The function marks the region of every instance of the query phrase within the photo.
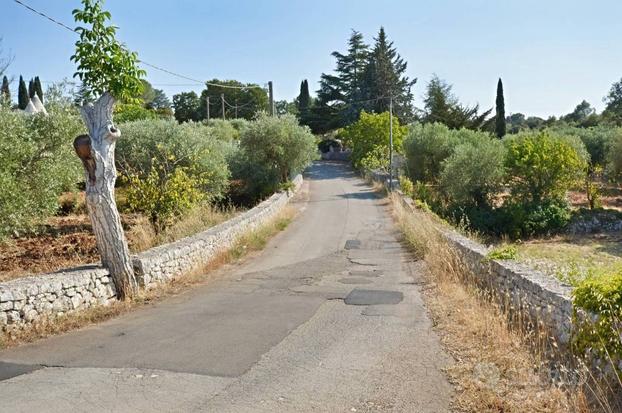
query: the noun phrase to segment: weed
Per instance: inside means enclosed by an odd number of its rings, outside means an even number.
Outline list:
[[[516,246],[510,245],[501,246],[493,249],[486,255],[486,260],[490,261],[491,260],[513,260],[517,259],[518,253]]]

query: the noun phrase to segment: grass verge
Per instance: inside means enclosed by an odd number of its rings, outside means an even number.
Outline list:
[[[404,236],[405,241],[417,257],[424,260],[427,269],[424,275],[426,283],[422,289],[424,299],[446,350],[453,356],[455,363],[446,371],[456,390],[452,406],[456,411],[465,412],[592,412],[581,385],[570,386],[551,380],[550,360],[546,359],[542,352],[535,350],[529,338],[509,324],[507,315],[485,298],[486,294],[476,289],[469,281],[470,275],[458,255],[441,237],[431,216],[422,212],[412,213],[406,210],[397,196],[392,194],[392,203],[395,218]]]
[[[231,248],[220,253],[205,265],[201,266],[158,287],[142,292],[131,300],[125,301],[118,301],[106,306],[98,306],[66,314],[61,317],[43,319],[32,324],[16,329],[11,329],[0,334],[0,348],[7,348],[34,341],[47,337],[71,331],[114,318],[140,307],[151,304],[164,298],[182,293],[195,286],[206,283],[215,275],[215,271],[224,265],[238,262],[250,253],[262,250],[273,236],[282,231],[291,223],[296,214],[296,209],[288,205],[272,219],[256,229],[248,232],[239,237]]]

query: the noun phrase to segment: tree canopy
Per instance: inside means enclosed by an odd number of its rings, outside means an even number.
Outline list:
[[[426,87],[426,92],[424,98],[424,108],[422,120],[427,123],[442,122],[450,128],[455,129],[465,128],[472,129],[479,129],[483,127],[492,109],[479,113],[479,104],[471,107],[460,104],[458,99],[453,93],[452,86],[445,81],[434,75]]]
[[[83,10],[75,9],[72,13],[76,22],[83,23],[88,27],[79,26],[74,29],[80,35],[75,44],[76,48],[75,54],[70,58],[79,66],[73,76],[81,80],[90,99],[107,91],[118,99],[129,101],[139,97],[143,88],[141,78],[145,76],[146,72],[138,67],[138,58],[136,53],[128,50],[115,38],[116,26],[107,24],[111,17],[111,13],[102,9],[102,0],[82,0]]]
[[[224,106],[226,119],[238,117],[250,120],[254,118],[257,113],[268,109],[268,98],[266,90],[255,84],[241,82],[234,80],[227,80],[223,81],[216,79],[208,81],[209,85],[201,93],[200,97],[194,92],[184,92],[173,96],[173,106],[175,110],[175,118],[180,122],[191,121],[198,121],[207,119],[207,100],[209,96],[210,106],[210,119],[223,118],[221,95],[225,100]]]
[[[620,81],[616,82],[612,85],[608,95],[603,99],[606,104],[606,108],[603,112],[603,116],[605,119],[618,125],[622,125],[622,78]]]
[[[413,118],[412,96],[411,88],[417,79],[411,80],[405,75],[407,64],[398,53],[392,42],[388,39],[385,30],[381,27],[372,47],[365,43],[363,36],[360,32],[353,30],[348,41],[348,47],[345,53],[335,51],[331,54],[336,59],[334,73],[321,75],[320,84],[316,100],[312,106],[307,122],[315,132],[322,132],[346,126],[357,121],[362,110],[372,113],[382,113],[389,109],[389,98],[393,99],[394,112],[398,118],[407,121]]]

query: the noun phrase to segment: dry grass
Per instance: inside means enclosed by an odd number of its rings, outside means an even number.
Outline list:
[[[129,230],[127,235],[131,246],[132,252],[141,252],[158,245],[169,243],[198,233],[228,220],[232,218],[240,212],[233,206],[221,208],[217,208],[208,204],[196,207],[178,219],[171,225],[165,228],[162,232],[158,233],[150,222],[145,218],[135,223]]]
[[[106,306],[98,306],[74,312],[52,319],[43,319],[28,326],[0,333],[0,348],[10,347],[38,340],[50,336],[64,333],[115,318],[132,310],[155,302],[164,298],[182,293],[195,286],[206,283],[215,275],[215,271],[224,265],[238,262],[249,254],[263,249],[270,238],[286,228],[295,216],[296,210],[290,206],[286,206],[279,214],[262,226],[241,236],[230,249],[223,251],[205,265],[181,276],[175,278],[168,283],[141,293],[129,301],[118,301]]]
[[[622,248],[621,244],[622,236],[618,233],[610,234],[593,234],[567,235],[531,240],[517,244],[518,252],[518,259],[539,270],[570,284],[575,285],[582,280],[589,277],[606,274],[613,274],[622,271]]]
[[[457,392],[452,405],[456,411],[465,412],[591,412],[581,386],[568,387],[554,384],[550,378],[551,371],[547,367],[550,360],[546,359],[538,343],[530,342],[533,337],[527,337],[509,325],[507,315],[485,298],[485,294],[475,289],[459,257],[439,235],[435,228],[436,224],[428,214],[422,212],[415,215],[404,209],[399,199],[393,197],[394,214],[406,241],[417,257],[425,260],[427,270],[423,295],[437,329],[441,335],[444,346],[456,362],[446,371]]]

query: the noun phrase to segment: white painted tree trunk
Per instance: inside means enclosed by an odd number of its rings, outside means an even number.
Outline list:
[[[84,158],[78,151],[86,171],[86,197],[88,213],[91,221],[102,263],[109,271],[114,281],[117,293],[121,299],[128,298],[137,292],[137,283],[134,274],[128,246],[124,233],[114,197],[116,176],[115,159],[115,149],[116,141],[120,136],[120,132],[114,125],[112,121],[112,113],[115,100],[107,91],[93,104],[85,104],[80,111],[89,131],[90,143],[90,159],[87,154]],[[74,142],[77,152],[78,148]]]

